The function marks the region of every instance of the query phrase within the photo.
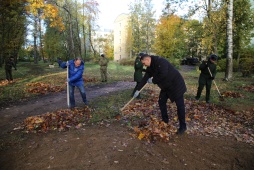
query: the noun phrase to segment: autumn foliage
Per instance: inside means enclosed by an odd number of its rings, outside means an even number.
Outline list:
[[[202,135],[216,137],[232,137],[239,141],[245,142],[250,144],[254,144],[254,108],[250,111],[235,111],[218,106],[214,104],[210,104],[208,105],[204,102],[199,102],[191,100],[185,99],[187,130],[188,135]],[[138,117],[142,119],[133,129],[135,133],[131,134],[131,135],[141,140],[144,140],[149,142],[162,141],[168,141],[174,137],[178,127],[179,127],[178,122],[176,105],[168,102],[169,123],[167,125],[162,121],[158,104],[158,92],[149,89],[146,93],[150,96],[154,96],[147,99],[137,100],[133,102],[123,111],[124,117]]]
[[[25,85],[29,87],[31,87],[26,90],[29,92],[34,94],[38,93],[37,94],[39,93],[40,94],[46,94],[50,92],[59,92],[63,90],[63,87],[61,86],[57,86],[44,83],[40,82],[37,82],[33,83],[29,83]]]
[[[78,108],[70,110],[71,109],[64,109],[58,110],[54,112],[44,114],[36,116],[32,116],[25,119],[23,123],[21,128],[28,132],[36,132],[34,133],[41,132],[46,132],[50,130],[66,131],[67,130],[71,128],[78,128],[82,127],[82,120],[90,119],[91,115],[90,116],[91,110],[91,109],[87,107],[83,107],[85,108]]]

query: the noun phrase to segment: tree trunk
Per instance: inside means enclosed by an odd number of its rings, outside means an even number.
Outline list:
[[[40,16],[39,19],[39,33],[40,45],[39,43],[40,47],[40,55],[42,56],[42,60],[45,62],[46,62],[44,58],[43,46],[42,41],[43,41],[42,38],[42,33],[41,26],[42,28],[41,23],[41,21]],[[39,16],[41,15],[41,10],[39,10]]]
[[[228,81],[233,77],[233,35],[232,31],[233,13],[233,0],[229,0],[227,3],[227,61],[226,65],[225,80]]]
[[[77,0],[75,1],[76,9],[76,16],[75,21],[76,19],[76,24],[77,34],[76,32],[77,36],[77,39],[78,43],[77,41],[78,46],[79,56],[82,57],[82,53],[81,48],[82,47],[81,40],[80,38],[82,38],[78,35],[80,35],[79,25],[78,18],[78,9]]]
[[[84,17],[85,15],[84,4],[84,0],[83,1],[83,17],[82,15],[83,19],[82,25],[83,31],[83,39],[84,43],[83,41],[84,45],[84,58],[86,58],[86,39],[85,28],[85,24],[84,26],[85,21]]]
[[[36,43],[37,39],[37,19],[35,16],[34,21],[34,64],[38,64],[37,47],[37,41]]]

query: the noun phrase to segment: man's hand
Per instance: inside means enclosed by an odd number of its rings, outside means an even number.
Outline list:
[[[14,69],[17,70],[17,68]]]
[[[152,80],[154,78],[150,78],[147,80],[147,84],[148,83],[152,84],[153,83]]]
[[[140,92],[140,91],[137,90],[134,94],[133,97],[134,98],[138,97]]]
[[[213,75],[212,77],[210,77],[211,80],[215,80],[214,79]]]

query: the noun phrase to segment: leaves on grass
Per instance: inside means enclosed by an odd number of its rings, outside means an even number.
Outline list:
[[[221,94],[223,97],[236,98],[243,98],[244,96],[244,95],[238,92],[228,91],[224,91],[226,92],[222,92]]]
[[[249,85],[239,86],[238,87],[239,90],[244,90],[248,92],[254,92],[254,84]]]
[[[207,104],[203,102],[199,102],[191,100],[185,100],[186,113],[187,133],[195,135],[201,135],[217,137],[223,136],[230,137],[234,137],[238,141],[247,142],[245,143],[254,144],[254,108],[250,111],[240,111],[236,112],[232,110],[221,107],[214,104]],[[168,101],[167,106],[168,108],[169,124],[167,125],[162,122],[161,116],[158,104],[158,97],[149,97],[151,98],[140,100],[136,100],[129,105],[123,112],[124,116],[127,118],[138,116],[139,117],[146,121],[146,123],[141,123],[133,128],[134,132],[133,136],[150,142],[154,140],[166,141],[171,138],[179,127],[176,105]],[[151,91],[147,94],[151,96]]]
[[[83,77],[84,82],[96,82],[98,81],[94,78],[91,78]]]
[[[91,109],[87,107],[83,107],[85,108],[76,108],[71,110],[69,109],[64,109],[58,110],[54,112],[44,114],[35,116],[32,116],[25,119],[24,122],[21,127],[28,132],[46,132],[49,130],[56,130],[63,131],[67,130],[72,127],[79,128],[82,126],[81,122],[82,120],[86,120],[91,118]]]
[[[26,86],[30,86],[32,88],[28,88],[27,91],[31,93],[36,94],[34,93],[46,94],[50,92],[59,92],[63,90],[63,87],[61,86],[56,86],[44,83],[38,82],[34,82],[36,83],[30,83],[26,84]]]
[[[12,84],[18,81],[18,80],[22,80],[20,78],[19,79],[11,80],[13,81],[4,80],[0,81],[0,86],[6,86],[10,84]]]

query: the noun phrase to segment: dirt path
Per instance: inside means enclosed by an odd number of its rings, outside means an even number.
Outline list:
[[[31,115],[36,115],[66,107],[66,92],[63,92],[55,94],[51,94],[6,108],[0,110],[0,133],[0,170],[35,170],[39,169],[70,170],[83,170],[87,169],[104,170],[140,170],[144,169],[159,170],[163,169],[176,170],[218,169],[229,170],[252,170],[254,167],[254,147],[244,143],[237,142],[232,139],[222,137],[216,138],[201,136],[194,136],[186,134],[182,136],[175,136],[167,143],[158,142],[154,143],[148,143],[134,138],[130,135],[133,131],[124,125],[123,120],[115,121],[106,121],[93,125],[86,125],[79,129],[72,130],[65,132],[51,132],[44,134],[34,134],[8,133],[14,128],[16,123]],[[87,97],[90,100],[99,96],[104,95],[121,90],[133,88],[135,84],[134,82],[116,82],[118,83],[86,87]],[[75,95],[78,107],[83,105],[78,90]],[[186,69],[190,71],[193,67],[186,66]]]
[[[0,126],[1,132],[2,134],[15,128],[15,124],[19,121],[21,121],[27,117],[34,115],[37,115],[42,114],[48,112],[52,112],[58,110],[58,109],[67,108],[66,90],[62,92],[58,93],[54,93],[47,95],[38,97],[38,98],[14,105],[9,106],[0,110],[0,115],[1,117],[0,122]],[[91,86],[89,86],[85,88],[87,95],[87,99],[90,100],[97,97],[106,95],[112,92],[114,92],[135,87],[135,82],[130,82],[126,81],[124,82],[118,82],[111,84],[103,84]],[[75,95],[76,105],[81,107],[84,105],[83,103],[78,89],[75,89]]]

